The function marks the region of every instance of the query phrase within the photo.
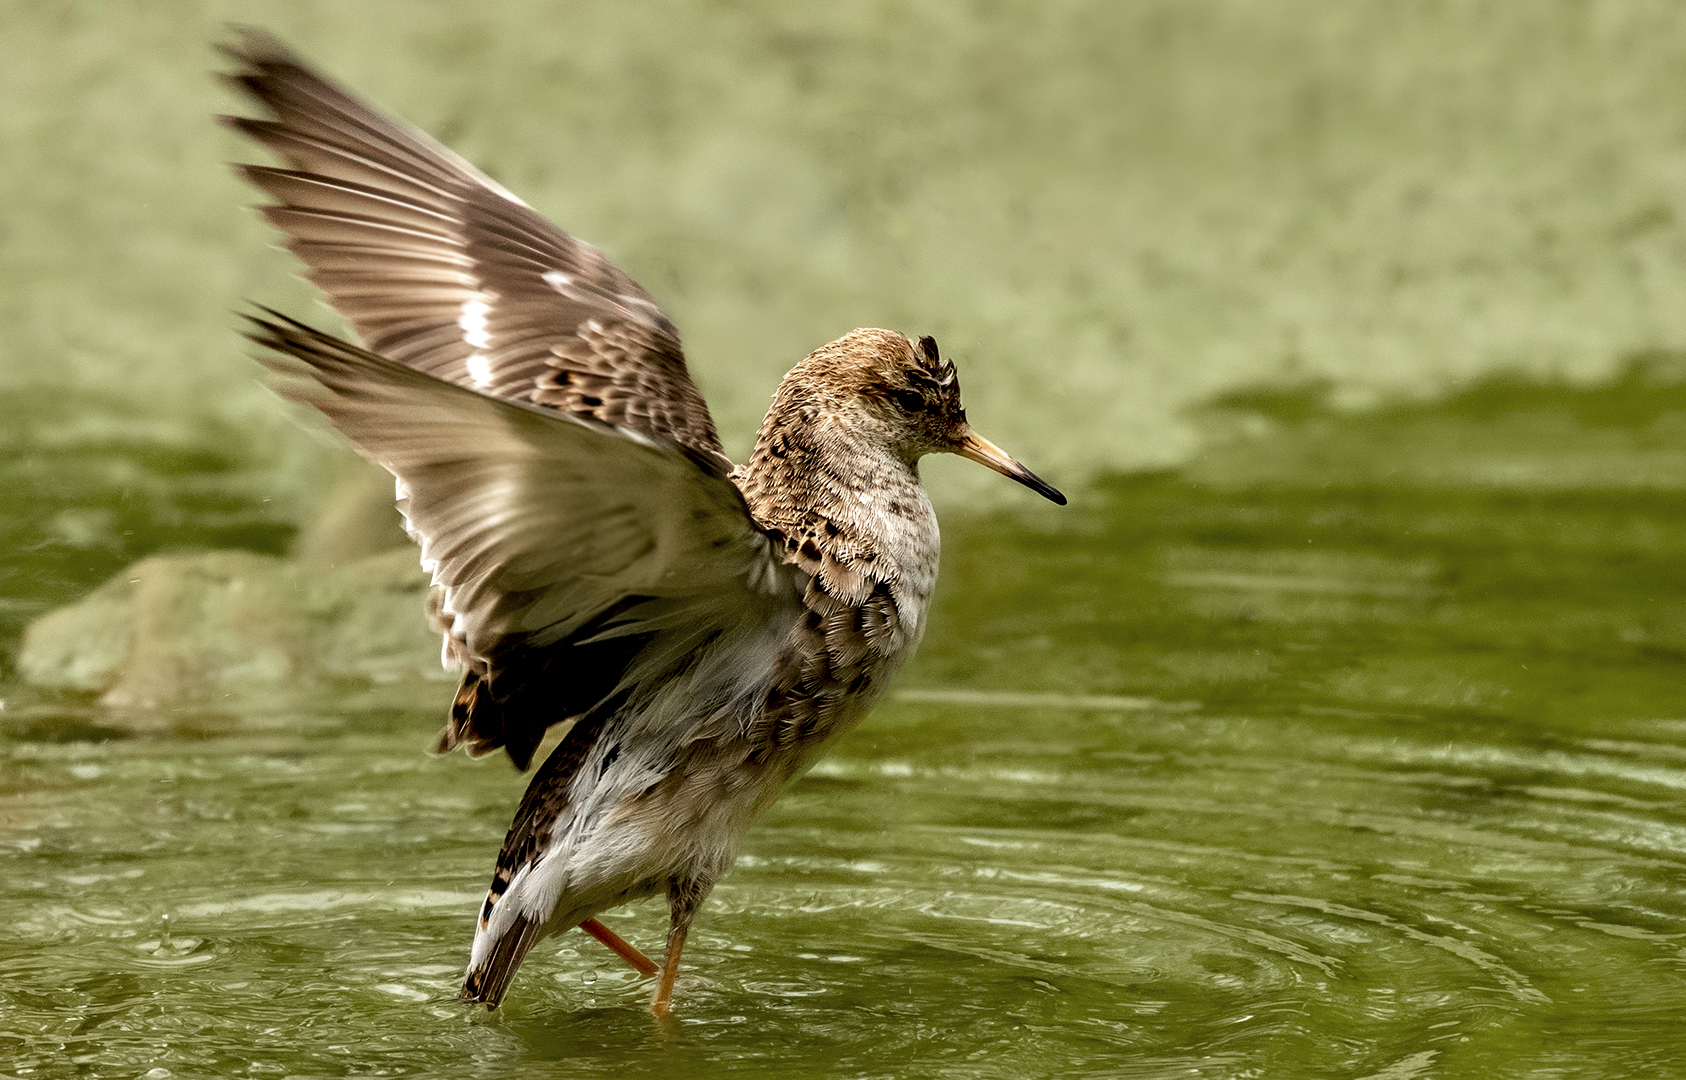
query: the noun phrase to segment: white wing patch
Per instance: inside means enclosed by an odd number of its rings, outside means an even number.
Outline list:
[[[476,293],[462,304],[457,324],[463,332],[466,343],[475,350],[466,360],[466,367],[475,387],[491,386],[492,376],[489,358],[481,351],[491,347],[491,338],[487,321],[492,297],[483,291]]]
[[[569,294],[568,286],[572,284],[573,280],[572,276],[559,270],[552,269],[544,272],[541,276],[545,283],[549,285],[554,289],[567,295]]]
[[[463,302],[457,323],[464,333],[465,341],[476,350],[488,348],[491,342],[487,324],[487,316],[490,311],[489,301],[494,298],[481,290]]]

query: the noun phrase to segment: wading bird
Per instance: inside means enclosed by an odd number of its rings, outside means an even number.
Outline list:
[[[699,906],[734,860],[743,833],[827,742],[858,723],[920,641],[939,562],[938,525],[916,471],[920,456],[950,451],[991,467],[1062,505],[1065,497],[968,427],[955,372],[931,338],[863,328],[816,350],[783,377],[745,466],[727,460],[702,397],[689,377],[675,328],[644,290],[596,249],[565,234],[452,152],[331,84],[267,34],[247,30],[225,50],[240,66],[227,80],[269,114],[226,121],[280,158],[287,167],[237,166],[241,175],[276,201],[262,210],[363,343],[360,348],[269,311],[249,328],[279,393],[318,408],[358,451],[396,476],[399,506],[431,578],[446,660],[464,672],[437,750],[504,751],[525,770],[549,726],[571,724],[532,780],[506,837],[480,914],[461,996],[495,1009],[527,953],[541,938],[580,926],[658,982],[653,1009],[667,1015],[686,933]],[[667,896],[671,925],[659,967],[596,920],[598,913],[656,893]]]

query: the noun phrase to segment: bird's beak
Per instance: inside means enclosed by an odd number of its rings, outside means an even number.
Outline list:
[[[1059,505],[1065,505],[1068,501],[1062,493],[1038,477],[1024,466],[1011,458],[997,446],[967,429],[955,452],[964,457],[984,465],[1018,482]]]

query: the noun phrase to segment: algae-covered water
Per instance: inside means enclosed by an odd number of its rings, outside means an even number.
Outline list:
[[[128,739],[98,707],[74,698],[9,702],[0,798],[3,1048],[17,1076],[383,1075],[1288,1076],[1669,1076],[1686,1071],[1677,1018],[1686,1002],[1686,702],[1680,688],[1686,645],[1686,385],[1652,365],[1601,391],[1494,384],[1434,406],[1341,418],[1294,394],[1233,402],[1234,438],[1181,471],[1101,481],[1072,510],[950,516],[942,596],[927,644],[896,695],[766,815],[694,931],[676,1022],[664,1028],[646,1010],[651,986],[576,933],[538,950],[504,1008],[489,1022],[454,1002],[474,913],[522,780],[502,763],[423,754],[439,712],[317,707],[177,714]],[[650,904],[608,921],[647,949],[658,947],[666,913]]]
[[[475,6],[49,5],[0,12],[0,179],[10,208],[0,239],[0,1076],[560,1076],[1616,1078],[1686,1074],[1686,304],[1685,34],[1671,5],[1072,4],[1042,15],[922,4],[819,9],[677,6],[591,10],[509,2]],[[202,78],[223,18],[272,23],[343,77],[431,126],[533,202],[623,259],[676,315],[729,440],[741,444],[777,374],[811,345],[862,322],[935,332],[959,362],[974,422],[1075,498],[1062,510],[959,460],[926,468],[944,520],[944,567],[927,642],[888,700],[764,816],[693,930],[672,1024],[648,1014],[649,985],[577,933],[545,943],[492,1017],[455,1002],[476,908],[524,780],[501,761],[427,756],[450,684],[387,685],[312,674],[219,704],[196,687],[149,707],[23,682],[23,628],[155,552],[294,552],[339,464],[254,386],[224,315],[244,295],[312,310],[216,161],[239,150],[204,121],[224,100]],[[655,903],[605,917],[647,952],[658,949],[666,913]]]

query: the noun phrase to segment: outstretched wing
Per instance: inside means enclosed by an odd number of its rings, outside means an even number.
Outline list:
[[[450,640],[471,669],[463,689],[483,697],[455,716],[442,745],[463,741],[482,752],[503,744],[523,769],[548,725],[662,687],[699,647],[715,639],[798,622],[801,609],[794,573],[751,520],[742,496],[712,455],[622,427],[489,396],[402,365],[272,313],[273,321],[254,318],[251,338],[269,350],[259,356],[282,395],[315,406],[363,454],[397,476],[401,511],[433,577]]]
[[[262,209],[335,308],[350,320],[365,346],[381,356],[489,395],[565,411],[713,456],[723,453],[705,403],[688,374],[676,330],[642,288],[596,249],[564,233],[465,161],[429,137],[380,113],[316,73],[268,34],[248,29],[223,50],[242,66],[226,80],[269,112],[272,119],[226,117],[225,121],[278,155],[289,167],[238,166],[239,173],[278,202]]]

